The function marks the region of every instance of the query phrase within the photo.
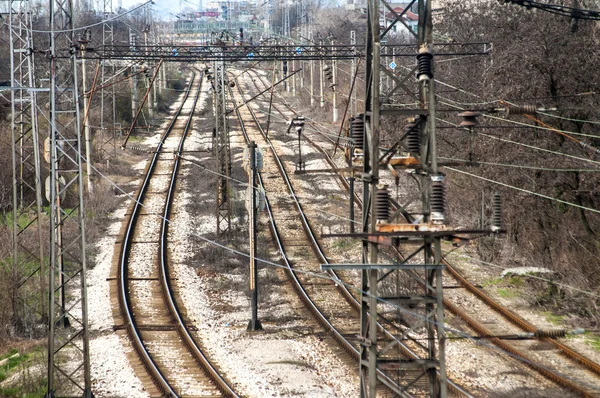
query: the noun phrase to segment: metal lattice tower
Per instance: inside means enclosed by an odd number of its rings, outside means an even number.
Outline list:
[[[415,395],[433,397],[446,397],[447,384],[444,347],[445,343],[442,290],[441,237],[427,232],[411,234],[411,242],[418,247],[386,273],[369,266],[362,270],[362,288],[363,292],[361,314],[361,360],[360,371],[361,397],[375,398],[379,383],[389,384],[385,380],[392,380],[397,386],[390,387],[399,396]],[[430,0],[412,0],[406,8],[417,2],[419,17],[418,32],[413,34],[419,47],[418,66],[399,78],[381,61],[381,42],[396,24],[402,23],[402,13],[397,14],[387,2],[380,0],[368,0],[368,27],[366,41],[366,72],[364,154],[363,211],[363,235],[374,234],[382,231],[377,219],[380,149],[380,122],[383,117],[412,116],[418,118],[417,125],[421,131],[420,154],[415,154],[421,165],[420,179],[421,184],[419,212],[423,218],[415,220],[401,208],[401,212],[407,215],[409,224],[439,228],[444,219],[434,212],[440,208],[439,176],[436,155],[435,112],[431,4]],[[390,309],[390,303],[400,309],[398,316],[409,318],[407,329],[425,337],[417,358],[405,357],[397,345],[378,340],[378,317]],[[364,239],[363,244],[363,263],[378,264],[379,244]],[[397,91],[412,98],[420,105],[412,109],[395,107],[388,101]],[[391,13],[396,20],[380,29],[381,13],[380,4],[384,6],[384,13]],[[383,295],[382,285],[391,282],[396,275],[396,295]],[[399,284],[400,275],[410,275],[416,286]],[[419,76],[418,89],[412,90],[408,87],[417,71]],[[393,84],[382,89],[381,76],[389,76]],[[406,316],[402,309],[409,310],[414,317]],[[398,334],[409,332],[398,328]]]
[[[101,63],[101,105],[100,132],[99,137],[96,141],[99,148],[100,155],[102,159],[111,159],[116,157],[117,149],[117,132],[115,123],[116,119],[115,86],[103,87],[115,78],[116,68],[113,60],[102,59]],[[114,43],[114,32],[113,23],[111,19],[113,13],[112,0],[103,0],[102,46],[111,45]]]
[[[30,1],[10,1],[9,21],[11,77],[11,115],[13,183],[13,266],[12,283],[14,287],[12,303],[13,316],[17,325],[30,325],[41,320],[46,314],[46,298],[44,254],[44,240],[42,230],[42,193],[39,137],[37,123],[36,84],[31,30],[32,26],[30,7]],[[35,300],[36,295],[41,299]]]
[[[50,84],[48,121],[50,125],[50,176],[49,180],[50,224],[50,243],[48,345],[48,383],[46,397],[79,395],[88,398],[92,396],[91,387],[89,345],[89,334],[87,313],[86,265],[83,195],[82,150],[78,94],[73,5],[72,0],[49,0],[50,26],[50,47],[49,52]],[[66,59],[56,58],[58,48],[72,48],[71,57]]]
[[[229,188],[231,172],[230,146],[227,116],[227,105],[225,67],[223,61],[217,61],[213,63],[214,80],[213,93],[213,101],[215,120],[215,128],[214,147],[217,163],[217,226],[217,234],[222,235],[230,230],[231,222],[230,190]]]

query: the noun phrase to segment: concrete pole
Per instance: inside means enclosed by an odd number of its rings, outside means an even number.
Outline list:
[[[314,87],[314,60],[309,60],[310,66],[310,104],[311,108],[314,108],[315,104]],[[312,31],[310,31],[309,34],[310,37],[309,40],[312,38]]]
[[[324,78],[323,73],[324,63],[322,59],[320,61],[319,75],[320,91],[320,107],[323,108],[324,106]],[[320,47],[323,47],[323,41],[320,41]]]
[[[131,91],[132,99],[131,104],[132,114],[132,118],[134,118],[137,113],[138,103],[137,77],[136,75],[137,71],[137,69],[135,65],[131,67],[132,78],[131,81]]]
[[[84,105],[84,131],[86,164],[87,182],[87,190],[90,195],[93,193],[92,177],[92,163],[91,158],[92,154],[91,143],[91,133],[89,119],[89,94],[87,90],[87,85],[86,62],[85,56],[86,48],[86,44],[82,44],[82,90],[84,95],[83,99]]]
[[[294,74],[292,77],[292,94],[295,98],[296,94],[296,82],[297,74]],[[292,72],[294,72],[296,68],[296,60],[292,60]]]
[[[333,96],[332,100],[333,106],[333,121],[335,124],[338,120],[337,96],[336,75],[337,77],[337,64],[336,60],[332,57],[332,82]],[[333,46],[334,42],[332,39],[332,44]]]
[[[352,92],[351,99],[351,107],[350,107],[352,115],[356,115],[358,113],[357,110],[357,88],[355,84],[355,88]],[[353,58],[351,64],[352,69],[351,72],[351,81],[354,81],[355,77],[354,76],[356,72],[356,60],[357,59]],[[350,31],[351,37],[351,43],[354,47],[356,44],[356,38],[355,31]],[[356,50],[355,47],[354,50]]]
[[[148,111],[149,117],[151,120],[154,116],[154,90],[150,89],[148,93],[147,107]],[[144,31],[144,44],[146,49],[146,53],[149,54],[148,48],[147,46],[148,44],[147,39],[148,33],[146,29]],[[148,77],[146,77],[146,87],[148,83]],[[150,68],[150,64],[148,64],[148,68],[149,68]],[[149,69],[148,69],[148,73],[149,73]]]

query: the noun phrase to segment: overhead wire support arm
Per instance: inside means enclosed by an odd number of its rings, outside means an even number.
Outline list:
[[[181,45],[146,45],[143,52],[137,48],[127,45],[106,45],[94,48],[87,48],[86,59],[162,59],[166,62],[195,61],[251,61],[294,60],[351,59],[364,58],[366,50],[363,46],[349,45],[300,45],[296,46],[284,45],[267,45],[245,46],[213,45],[203,46]],[[490,53],[490,43],[478,42],[470,43],[432,43],[436,56],[463,56],[486,55]],[[381,46],[390,49],[380,57],[414,57],[418,51],[418,46],[414,44],[390,44]],[[57,58],[68,58],[70,54],[70,48],[57,49]]]

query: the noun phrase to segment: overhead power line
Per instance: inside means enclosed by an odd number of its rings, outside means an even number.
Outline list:
[[[534,8],[555,14],[576,19],[587,20],[600,20],[600,11],[577,8],[554,4],[542,3],[530,0],[498,0],[504,3],[509,3],[522,6],[528,9]]]

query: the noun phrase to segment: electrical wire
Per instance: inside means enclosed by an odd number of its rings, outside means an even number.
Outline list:
[[[595,10],[583,9],[554,4],[542,3],[531,0],[502,0],[506,3],[509,3],[525,7],[526,9],[534,8],[554,14],[572,18],[576,20],[578,19],[585,20],[592,20],[596,21],[600,20],[600,11]]]
[[[554,280],[545,278],[530,274],[521,274],[518,276],[534,279],[543,281],[571,290],[591,296],[596,298],[600,298],[600,295],[590,291],[585,290],[566,284],[558,282]],[[512,268],[510,267],[508,268],[492,263],[475,258],[462,253],[447,252],[445,255],[453,254],[488,266],[503,270],[508,270]]]
[[[550,131],[563,134],[574,135],[593,138],[600,138],[600,136],[596,135],[581,133],[574,132],[558,129],[551,127],[547,126],[539,126],[521,122],[505,118],[503,118],[487,114],[482,114],[483,117],[496,120],[500,120],[505,122],[522,126],[534,129]],[[465,110],[465,109],[452,104],[440,101],[440,103],[450,106],[454,107],[460,110]],[[456,125],[454,126],[461,127]]]
[[[600,213],[600,210],[591,208],[574,203],[566,201],[546,195],[504,183],[488,178],[450,167],[446,167],[444,169],[456,172],[476,178],[499,185],[532,195],[537,196],[571,206],[596,213]]]
[[[564,172],[600,172],[600,169],[567,169],[549,168],[533,166],[522,165],[508,164],[488,162],[478,161],[473,162],[478,164],[498,166],[503,167],[508,167],[525,169],[529,169],[541,171]],[[468,159],[461,159],[451,158],[439,156],[438,159],[442,159],[451,161],[470,162]]]
[[[497,347],[475,338],[461,331],[452,329],[443,323],[431,319],[423,315],[402,307],[379,297],[373,295],[366,291],[361,291],[361,289],[337,278],[330,277],[328,274],[292,269],[291,272],[300,273],[314,277],[324,279],[345,286],[350,289],[355,291],[365,297],[371,297],[400,311],[413,316],[421,320],[426,323],[430,323],[448,332],[462,336],[476,344],[504,354],[525,363],[532,363],[527,360]],[[189,235],[196,237],[206,243],[220,248],[243,257],[250,258],[249,254],[232,248],[198,234],[190,233]],[[121,191],[126,196],[143,207],[147,207],[142,203],[137,201],[137,198],[127,193],[118,186],[98,169],[92,166],[95,171],[99,175],[117,190]],[[266,259],[255,257],[255,261],[288,271],[288,267],[271,261]],[[87,161],[81,152],[69,141],[66,142],[83,161]],[[558,374],[566,379],[570,379],[568,376],[539,364],[536,365],[547,370]],[[169,223],[172,221],[160,214],[154,214],[159,218]]]
[[[121,18],[137,10],[150,4],[150,5],[155,3],[151,0],[145,2],[123,13],[111,18],[92,24],[88,25],[67,30],[39,30],[33,29],[29,30],[30,32],[41,33],[67,33],[74,32],[87,29],[93,27],[101,25]]]
[[[544,112],[537,111],[536,113],[546,116],[563,120],[571,121],[575,122],[592,124],[596,124],[600,125],[600,121],[595,121],[578,119],[565,117]],[[600,136],[595,136],[599,138],[600,138]]]
[[[544,152],[550,153],[561,156],[572,158],[577,160],[600,165],[600,162],[589,159],[583,158],[576,156],[567,154],[560,152],[554,151],[531,145],[498,137],[480,132],[476,130],[474,132],[478,135],[500,141],[517,145]],[[439,121],[450,125],[455,127],[459,129],[464,129],[464,128],[454,123],[438,118],[435,119]]]
[[[297,273],[329,281],[343,286],[360,294],[365,297],[371,297],[382,303],[408,315],[411,315],[425,323],[429,323],[446,331],[455,335],[460,336],[471,341],[475,344],[509,356],[521,362],[533,364],[524,358],[518,356],[472,336],[462,331],[453,329],[442,322],[439,322],[424,315],[402,307],[381,297],[376,296],[336,277],[332,277],[326,273],[318,273],[296,269],[290,269],[291,272]],[[243,252],[202,236],[202,235],[190,232],[189,235],[197,238],[208,244],[238,255],[247,258],[251,258],[250,254]],[[135,197],[125,192],[106,176],[97,169],[93,167],[96,172],[112,186],[120,191],[132,200],[137,202],[141,207],[147,207],[142,203],[137,201]],[[255,261],[277,268],[289,271],[288,267],[260,257],[254,257]],[[551,372],[558,374],[563,378],[571,380],[568,376],[556,370],[551,369],[539,364],[534,364]],[[158,213],[154,213],[155,216],[171,224],[171,220]],[[82,159],[85,160],[83,156],[79,153]],[[281,253],[282,257],[286,254]]]

